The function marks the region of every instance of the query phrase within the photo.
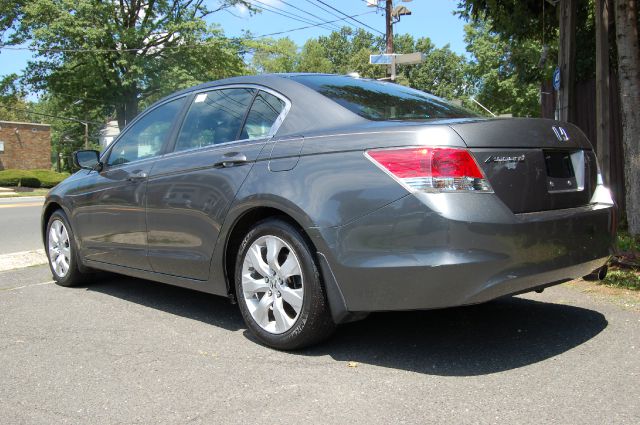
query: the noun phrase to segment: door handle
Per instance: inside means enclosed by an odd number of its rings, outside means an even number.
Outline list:
[[[235,152],[231,152],[223,155],[222,161],[217,162],[213,165],[218,168],[227,168],[248,163],[247,158],[245,154]]]
[[[132,182],[137,182],[148,179],[148,174],[144,172],[136,172],[131,174],[127,177],[127,181]]]

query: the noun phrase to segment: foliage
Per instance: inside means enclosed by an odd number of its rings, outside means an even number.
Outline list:
[[[3,2],[0,6],[0,32],[10,45],[27,42],[38,51],[38,58],[30,63],[22,81],[38,90],[43,90],[53,95],[72,95],[103,100],[102,106],[114,109],[121,127],[138,114],[139,102],[148,103],[176,89],[201,81],[241,74],[245,68],[240,56],[238,44],[224,38],[220,30],[207,26],[204,18],[232,4],[248,4],[241,0],[221,0],[219,8],[211,10],[202,1],[180,0],[141,2],[103,2],[98,0],[23,0],[15,2]]]
[[[468,70],[471,79],[476,86],[477,100],[497,114],[505,114],[509,113],[515,116],[538,116],[540,112],[539,100],[540,88],[544,72],[548,75],[552,72],[550,68],[541,69],[536,65],[540,45],[534,41],[523,41],[517,44],[507,42],[499,35],[491,31],[491,23],[487,20],[473,22],[465,27],[465,38],[467,49],[473,58]]]
[[[519,46],[523,44],[534,44],[538,46],[537,57],[531,64],[537,64],[542,55],[542,46],[546,45],[549,49],[546,55],[547,65],[554,68],[557,63],[559,27],[557,8],[545,1],[539,0],[461,0],[458,4],[458,15],[472,23],[487,23],[490,32],[499,36],[502,40],[513,46]],[[595,76],[595,29],[594,0],[577,1],[576,20],[576,50],[581,53],[576,57],[576,75],[577,81],[585,81]],[[549,78],[548,71],[537,77]]]
[[[14,74],[11,74],[4,77],[0,80],[0,120],[9,121],[30,121],[28,115],[23,112],[28,106],[27,102],[24,99],[24,95],[19,87],[17,83],[18,75]]]
[[[294,72],[298,65],[299,58],[297,45],[289,37],[277,39],[267,39],[262,41],[262,46],[256,50],[252,58],[252,64],[255,71],[261,73],[281,73]]]
[[[638,271],[621,269],[616,269],[614,270],[610,270],[605,278],[601,283],[606,285],[611,286],[634,290],[640,290],[640,274]]]
[[[619,251],[624,252],[632,252],[640,254],[640,236],[633,236],[629,235],[629,233],[624,231],[620,231],[617,236],[617,246]]]
[[[325,47],[316,39],[309,39],[304,45],[300,54],[297,71],[302,72],[309,72],[330,73],[332,70],[332,64],[329,59]]]
[[[44,187],[45,188],[52,188],[70,175],[67,173],[59,173],[49,170],[10,170],[0,170],[0,186],[18,186],[36,188]]]

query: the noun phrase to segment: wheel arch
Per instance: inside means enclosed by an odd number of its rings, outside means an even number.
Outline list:
[[[278,218],[295,227],[305,239],[315,258],[316,256],[317,248],[301,224],[294,217],[283,210],[272,206],[255,206],[241,213],[234,221],[229,231],[225,242],[223,256],[223,263],[227,292],[231,296],[235,298],[235,269],[238,250],[243,239],[246,234],[256,223],[269,218]]]
[[[274,206],[254,206],[239,214],[230,227],[225,243],[222,260],[227,293],[232,300],[236,300],[235,281],[235,271],[237,256],[237,252],[244,237],[251,227],[260,221],[269,218],[278,218],[295,227],[300,233],[309,247],[321,275],[328,303],[333,319],[336,324],[362,319],[365,315],[349,312],[341,291],[325,255],[320,248],[314,241],[299,219],[284,210]]]
[[[43,210],[42,214],[41,227],[41,235],[44,244],[46,241],[46,232],[49,220],[51,216],[56,210],[60,209],[66,213],[66,212],[60,203],[54,200],[47,203]]]

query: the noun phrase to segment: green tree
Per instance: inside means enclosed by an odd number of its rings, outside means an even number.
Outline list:
[[[465,27],[465,39],[468,51],[473,56],[468,68],[470,80],[475,83],[476,99],[496,114],[504,114],[509,113],[515,116],[539,116],[540,79],[534,77],[538,72],[535,58],[537,54],[539,45],[531,42],[522,42],[517,45],[507,42],[499,35],[491,31],[491,24],[486,20],[473,22]]]
[[[289,37],[277,39],[269,39],[263,40],[258,44],[251,61],[255,71],[259,73],[280,73],[293,72],[297,69],[299,60],[298,47]]]
[[[333,67],[330,61],[327,57],[327,52],[321,43],[315,39],[309,39],[304,45],[301,52],[297,71],[302,72],[309,72],[330,73]]]
[[[120,127],[137,115],[139,107],[176,88],[196,82],[240,74],[245,70],[238,44],[224,38],[222,31],[206,25],[205,18],[231,5],[240,3],[251,6],[243,0],[221,0],[218,8],[210,9],[201,1],[184,0],[108,2],[97,0],[24,0],[13,2],[3,2],[0,6],[0,33],[8,44],[28,43],[39,55],[29,64],[23,82],[38,90],[46,91],[52,94],[74,94],[80,97],[103,99],[105,105],[113,105]]]
[[[30,121],[29,115],[24,112],[22,112],[28,108],[28,104],[24,99],[24,94],[17,83],[18,75],[16,74],[11,74],[4,77],[0,80],[0,120],[9,121]]]
[[[403,67],[403,71],[407,77],[410,86],[446,99],[465,99],[469,96],[472,89],[467,73],[468,65],[465,57],[454,53],[448,45],[441,48],[436,48],[429,38],[421,38],[416,43],[414,51],[425,53],[425,61],[420,64]]]

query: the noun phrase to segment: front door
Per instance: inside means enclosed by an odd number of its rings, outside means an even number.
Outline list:
[[[103,155],[103,168],[100,172],[92,171],[82,178],[70,197],[75,206],[73,220],[76,232],[82,242],[80,250],[84,259],[145,270],[151,270],[147,257],[146,224],[145,206],[148,177],[155,162],[165,148],[176,120],[185,102],[184,97],[161,105],[146,113],[129,127],[114,143],[113,147]]]
[[[150,174],[147,192],[147,213],[149,260],[154,271],[166,274],[200,280],[207,280],[212,254],[228,209],[268,138],[273,134],[274,125],[284,109],[285,101],[276,96],[257,89],[236,87],[218,89],[196,94],[186,115],[172,153],[165,155],[156,162]]]

